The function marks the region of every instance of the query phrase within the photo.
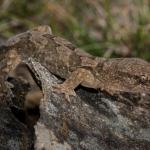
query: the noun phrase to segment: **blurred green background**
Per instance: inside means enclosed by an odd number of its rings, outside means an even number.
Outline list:
[[[7,38],[15,34],[19,33],[36,26],[44,24],[50,25],[54,34],[59,36],[64,37],[70,41],[74,44],[83,49],[94,55],[105,57],[139,57],[150,61],[150,0],[0,0],[0,38]]]

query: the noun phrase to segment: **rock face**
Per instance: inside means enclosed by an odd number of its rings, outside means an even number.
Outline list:
[[[33,147],[33,139],[34,137],[33,130],[29,129],[24,123],[19,120],[19,118],[23,120],[24,116],[22,112],[19,110],[14,108],[10,108],[8,104],[6,103],[11,97],[11,95],[4,95],[1,97],[2,94],[0,93],[1,94],[0,97],[0,150],[31,150]],[[16,117],[17,116],[19,117]]]
[[[0,106],[0,150],[31,150],[33,146],[33,140],[32,135],[26,126],[18,120],[14,116],[11,111],[8,107]]]
[[[10,102],[15,106],[11,98],[12,98],[12,94],[10,90],[8,89],[4,89],[3,84],[4,84],[4,80],[3,76],[0,75],[0,150],[32,150],[34,146],[33,140],[34,138],[34,134],[33,129],[30,128],[30,129],[22,122],[20,120],[24,121],[24,116],[23,112],[18,109],[17,108],[17,107],[10,107],[9,103],[7,102]],[[4,57],[3,56],[2,52],[3,48],[1,40],[0,41],[0,58]],[[0,59],[0,74],[3,66],[3,64]]]
[[[39,79],[42,83],[42,88],[44,93],[44,97],[41,101],[40,110],[40,118],[35,128],[36,139],[35,142],[35,149],[39,150],[43,148],[47,150],[54,149],[75,149],[98,150],[114,150],[118,149],[125,150],[127,149],[132,150],[146,150],[150,149],[150,111],[149,106],[141,105],[137,105],[134,102],[133,105],[126,104],[120,101],[103,93],[88,89],[80,87],[76,90],[77,97],[71,97],[71,102],[69,103],[67,102],[62,94],[57,94],[52,91],[52,85],[62,82],[57,79],[44,68],[37,63],[31,60],[29,64],[33,67]],[[150,100],[150,96],[145,97],[145,101]]]
[[[67,102],[63,94],[56,93],[52,90],[52,86],[62,82],[62,80],[58,79],[37,62],[31,58],[26,62],[33,72],[37,80],[41,82],[41,86],[43,91],[44,97],[41,101],[39,108],[40,112],[40,116],[38,111],[33,110],[29,113],[24,112],[24,95],[18,93],[26,93],[28,90],[28,86],[24,85],[15,79],[9,81],[14,87],[6,93],[3,92],[3,88],[0,88],[0,150],[33,150],[31,149],[40,150],[70,150],[72,149],[85,150],[150,150],[150,95],[142,95],[139,102],[139,97],[132,95],[126,95],[126,97],[121,100],[117,98],[117,96],[112,97],[103,92],[81,87],[76,88],[77,97],[70,97],[71,101],[70,103]],[[3,82],[4,78],[0,78],[0,85]]]

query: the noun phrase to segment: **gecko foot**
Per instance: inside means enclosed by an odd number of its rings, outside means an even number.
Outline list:
[[[68,96],[76,96],[76,95],[75,91],[71,89],[68,87],[67,87],[63,84],[56,84],[55,86],[54,84],[52,91],[59,93],[63,93],[65,95],[65,99],[69,102],[70,102],[70,97]]]

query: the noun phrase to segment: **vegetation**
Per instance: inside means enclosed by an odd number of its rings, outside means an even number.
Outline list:
[[[122,1],[114,0],[59,0],[4,0],[0,2],[0,7],[1,11],[0,16],[0,36],[7,38],[17,33],[19,33],[35,26],[42,24],[46,24],[50,25],[54,34],[64,37],[79,47],[80,47],[94,55],[105,57],[140,57],[149,61],[150,61],[150,16],[149,18],[150,10],[150,0],[124,0]]]

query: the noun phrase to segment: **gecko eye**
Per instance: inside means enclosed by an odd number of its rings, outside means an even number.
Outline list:
[[[143,83],[147,82],[148,78],[147,76],[143,75],[141,77],[141,82]]]
[[[144,75],[142,75],[141,78],[143,80],[147,80],[147,77]]]

